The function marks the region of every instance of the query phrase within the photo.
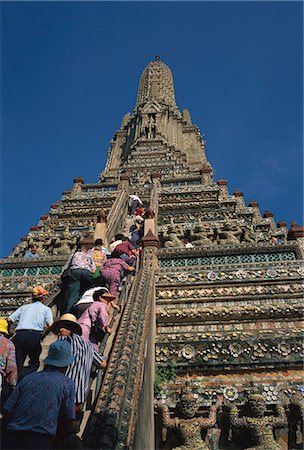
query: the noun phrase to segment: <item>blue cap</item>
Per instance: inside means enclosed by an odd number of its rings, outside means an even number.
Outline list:
[[[74,360],[75,356],[71,354],[71,347],[68,341],[64,340],[58,340],[50,345],[48,355],[44,361],[44,364],[57,367],[65,367],[70,365]]]

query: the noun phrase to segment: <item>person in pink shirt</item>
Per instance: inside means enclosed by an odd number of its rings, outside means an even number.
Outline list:
[[[136,257],[138,257],[138,252],[127,237],[123,237],[123,242],[117,245],[112,253],[112,258],[119,258],[126,262],[128,265],[132,266],[134,263]]]
[[[91,342],[96,350],[98,351],[98,344],[99,340],[98,337],[92,334],[92,328],[94,328],[97,321],[100,329],[104,329],[106,333],[111,333],[112,329],[108,326],[109,324],[109,319],[108,310],[111,302],[115,299],[114,295],[104,292],[104,290],[94,291],[93,298],[94,301],[80,317],[77,322],[81,326],[82,332],[82,336],[83,340]]]
[[[111,258],[104,262],[103,266],[101,266],[101,274],[105,281],[108,285],[110,293],[116,298],[117,291],[119,287],[125,272],[131,272],[135,270],[135,268],[129,265],[120,258]]]

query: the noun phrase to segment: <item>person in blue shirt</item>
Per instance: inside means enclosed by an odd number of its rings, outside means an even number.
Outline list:
[[[7,320],[13,322],[19,321],[16,328],[16,334],[13,339],[16,350],[16,358],[19,380],[26,374],[36,371],[39,366],[39,357],[42,349],[41,344],[42,333],[45,326],[51,326],[53,322],[52,310],[41,302],[48,293],[42,286],[37,286],[33,288],[32,295],[32,303],[20,306],[15,312],[9,316]],[[25,369],[23,366],[25,360],[28,355],[29,357],[29,365]]]
[[[39,257],[39,254],[37,252],[37,248],[34,244],[33,246],[31,246],[29,250],[25,253],[24,258],[35,258]]]
[[[71,434],[78,431],[79,425],[75,420],[75,391],[74,382],[64,374],[68,366],[76,359],[71,353],[71,345],[66,341],[59,340],[51,344],[47,357],[44,361],[45,366],[43,371],[30,374],[23,378],[4,405],[3,419],[5,432],[2,442],[2,449],[22,449],[26,450],[37,449],[52,449],[52,442],[57,430],[58,419],[64,418],[68,424],[68,429]]]

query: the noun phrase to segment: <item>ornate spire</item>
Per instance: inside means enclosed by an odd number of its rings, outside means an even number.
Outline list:
[[[152,98],[161,101],[175,109],[177,109],[175,98],[173,77],[170,68],[166,64],[161,61],[159,56],[156,56],[154,61],[150,62],[146,67],[142,73],[140,79],[136,105],[136,109]]]

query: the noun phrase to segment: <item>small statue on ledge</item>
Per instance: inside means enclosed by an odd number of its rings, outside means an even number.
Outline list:
[[[194,246],[203,246],[208,245],[209,247],[212,243],[211,239],[208,237],[210,237],[210,233],[209,236],[208,236],[206,231],[202,225],[200,224],[199,224],[195,227],[194,232],[194,236],[192,237]]]
[[[183,247],[184,246],[182,241],[178,236],[178,230],[174,228],[171,226],[169,226],[167,231],[168,232],[163,234],[163,237],[165,241],[164,243],[164,247],[167,248]]]
[[[257,241],[256,236],[253,225],[251,224],[246,224],[243,228],[242,242],[253,243]]]
[[[242,232],[241,228],[235,224],[231,224],[230,222],[226,222],[223,227],[222,230],[218,232],[219,234],[219,244],[238,244],[240,243],[240,239]]]
[[[161,411],[163,427],[168,428],[172,428],[178,430],[182,439],[182,445],[174,448],[174,450],[208,450],[207,446],[203,440],[201,434],[201,429],[206,429],[214,427],[216,423],[217,411],[221,406],[223,401],[223,397],[219,397],[217,403],[210,408],[209,418],[196,417],[199,407],[197,400],[192,393],[191,389],[188,382],[186,382],[186,387],[181,393],[179,402],[177,404],[175,409],[176,417],[170,418],[169,408],[165,405],[159,402],[158,406]]]
[[[229,401],[225,401],[225,405],[230,409],[230,422],[233,427],[239,428],[243,428],[245,432],[249,432],[251,436],[247,435],[249,440],[251,438],[254,445],[245,450],[280,450],[280,446],[275,440],[273,432],[274,428],[280,428],[288,425],[284,407],[288,405],[282,400],[280,404],[276,405],[277,412],[277,416],[272,415],[270,416],[265,416],[266,408],[266,402],[264,397],[258,393],[251,393],[248,397],[245,407],[246,407],[248,411],[247,416],[239,417],[239,412],[237,407]]]

